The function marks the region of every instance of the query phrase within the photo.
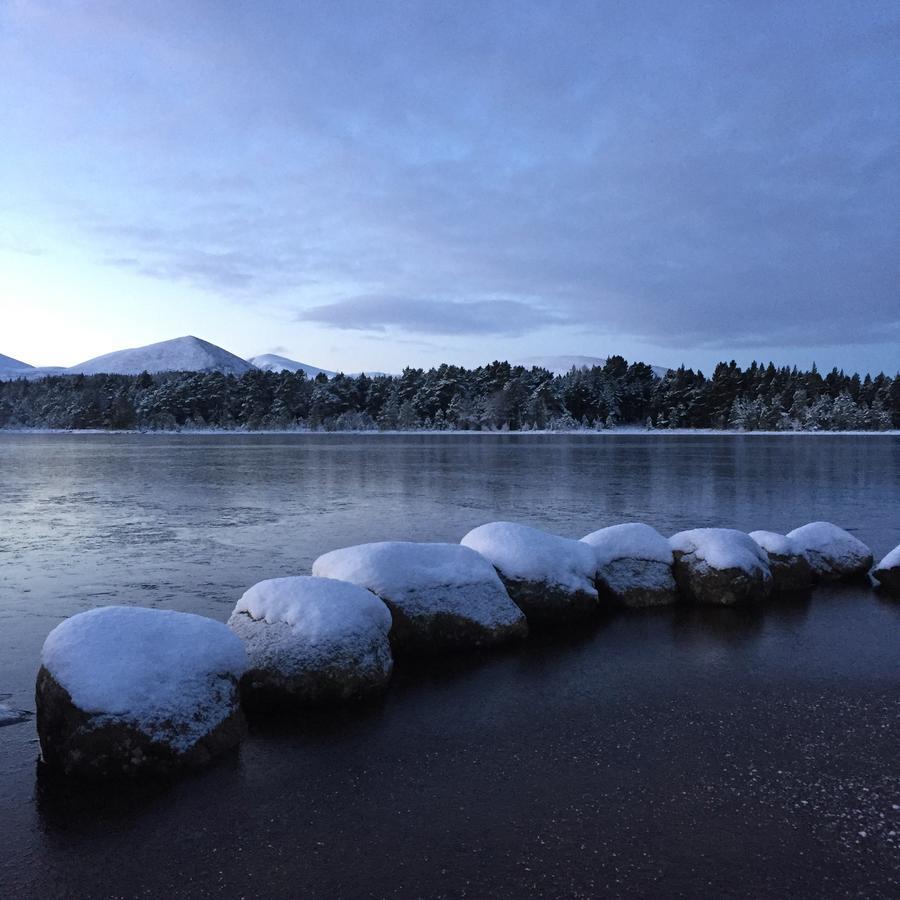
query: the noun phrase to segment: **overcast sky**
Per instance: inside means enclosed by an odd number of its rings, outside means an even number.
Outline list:
[[[246,356],[273,351],[326,368],[397,370],[407,364],[464,363],[547,354],[623,355],[659,364],[709,368],[720,358],[895,372],[900,361],[900,2],[886,2],[485,2],[238,2],[87,2],[0,0],[0,352],[37,364],[71,364],[102,352],[192,333]]]

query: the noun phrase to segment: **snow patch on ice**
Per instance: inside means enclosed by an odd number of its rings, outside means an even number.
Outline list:
[[[27,711],[18,709],[14,709],[3,703],[0,703],[0,727],[17,724],[21,722],[25,721],[31,717],[31,713]]]

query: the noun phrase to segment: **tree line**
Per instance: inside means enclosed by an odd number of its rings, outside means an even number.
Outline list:
[[[133,375],[72,375],[0,382],[0,427],[13,428],[165,430],[199,428],[262,430],[266,429],[329,430],[598,430],[623,425],[639,425],[658,429],[691,428],[792,431],[823,430],[883,430],[900,427],[900,376],[847,374],[836,369],[823,376],[814,365],[810,371],[756,364],[743,369],[733,362],[718,364],[711,377],[683,366],[658,378],[649,366],[613,356],[602,366],[555,375],[542,367],[526,368],[499,361],[472,369],[446,365],[426,370],[408,367],[398,376],[308,376],[303,373],[251,371],[239,377],[213,372],[175,372]]]

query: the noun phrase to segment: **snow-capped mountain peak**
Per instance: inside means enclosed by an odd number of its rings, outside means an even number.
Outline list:
[[[185,336],[140,347],[115,351],[86,361],[65,370],[66,374],[139,374],[144,371],[151,373],[170,371],[218,371],[228,374],[241,375],[253,368],[251,364],[222,348],[194,336]]]

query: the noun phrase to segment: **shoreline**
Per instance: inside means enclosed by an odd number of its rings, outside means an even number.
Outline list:
[[[715,436],[740,437],[763,436],[769,437],[824,436],[846,437],[872,436],[899,437],[900,429],[878,430],[804,430],[791,431],[684,428],[668,429],[623,426],[608,429],[512,430],[428,429],[391,430],[369,429],[314,430],[310,429],[233,429],[211,428],[156,429],[69,429],[0,427],[0,434],[71,435],[217,436],[294,435],[332,437],[338,435],[369,436],[392,435],[412,436],[416,435],[485,436],[498,437],[521,436],[693,436]]]

